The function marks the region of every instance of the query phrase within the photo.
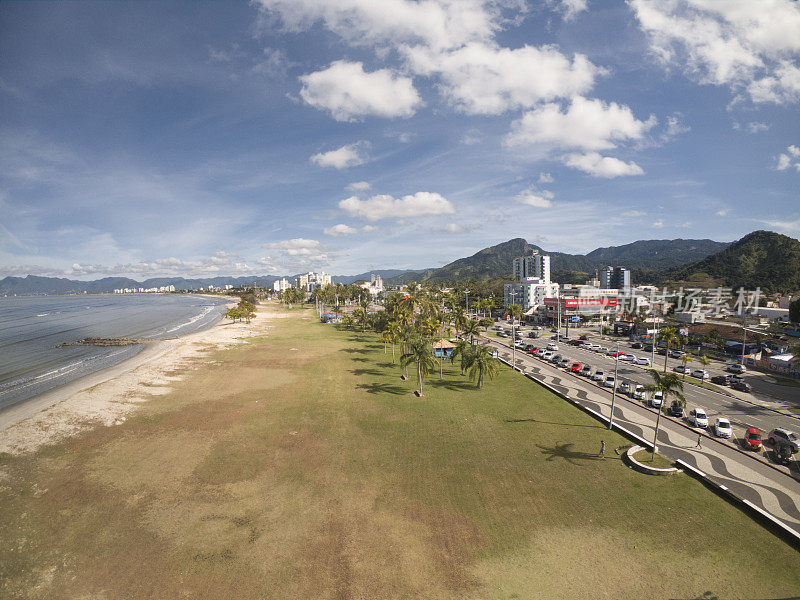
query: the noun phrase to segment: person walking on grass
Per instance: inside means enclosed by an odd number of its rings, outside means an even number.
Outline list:
[[[601,448],[598,456],[601,458],[605,458],[605,444],[604,440],[601,440]]]
[[[702,434],[698,434],[697,444],[696,445],[696,449],[702,449],[702,444],[701,446],[702,438]]]

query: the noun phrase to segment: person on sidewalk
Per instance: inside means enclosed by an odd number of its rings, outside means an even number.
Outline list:
[[[698,434],[697,444],[696,445],[696,449],[702,449],[702,444],[701,446],[702,438],[702,434]]]
[[[601,458],[605,458],[605,444],[604,440],[601,440],[601,448],[598,456]]]

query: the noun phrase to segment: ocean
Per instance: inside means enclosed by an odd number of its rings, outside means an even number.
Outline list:
[[[78,341],[87,337],[110,338],[130,337],[152,339],[175,338],[202,330],[218,322],[230,299],[178,294],[101,294],[101,295],[0,297],[0,410],[132,357],[143,349],[143,345],[114,347],[68,346],[57,348],[59,344]]]

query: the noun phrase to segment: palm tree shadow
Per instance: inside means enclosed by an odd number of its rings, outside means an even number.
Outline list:
[[[355,353],[362,354],[366,354],[370,351],[364,348],[345,348],[340,351],[346,352],[351,354]]]
[[[369,368],[361,368],[355,369],[350,370],[351,373],[358,376],[365,375],[373,375],[377,376],[382,374],[381,372],[375,369]]]
[[[381,362],[383,363],[377,363],[377,366],[384,368],[389,368],[398,366],[397,365],[397,363],[385,362]]]
[[[355,362],[363,362],[361,363],[369,362],[369,360],[365,358],[357,357],[350,359]]]
[[[405,395],[409,393],[409,391],[399,386],[385,383],[374,382],[367,384],[358,384],[355,388],[365,390],[369,393],[374,394],[383,394],[381,393],[396,395]]]
[[[473,390],[478,389],[474,383],[466,382],[458,382],[445,379],[437,380],[431,380],[428,384],[429,386],[437,388],[443,388],[452,391],[456,391]]]
[[[558,458],[564,459],[572,465],[581,466],[576,460],[592,460],[597,459],[597,455],[579,451],[572,450],[573,443],[561,443],[557,442],[555,446],[551,448],[544,446],[536,445],[540,449],[542,454],[548,455],[546,461],[552,461]]]

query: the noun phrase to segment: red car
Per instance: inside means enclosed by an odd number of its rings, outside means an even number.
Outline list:
[[[745,439],[745,444],[746,448],[751,450],[758,451],[762,449],[763,444],[761,431],[757,428],[751,427],[746,430]]]
[[[607,354],[607,355],[612,358],[616,358],[618,354],[616,351],[612,351]]]
[[[529,352],[533,355],[537,355],[541,349],[540,347],[535,346],[531,348],[530,348]]]
[[[571,366],[571,371],[574,372],[580,372],[583,366],[582,363],[578,362],[574,362]]]

